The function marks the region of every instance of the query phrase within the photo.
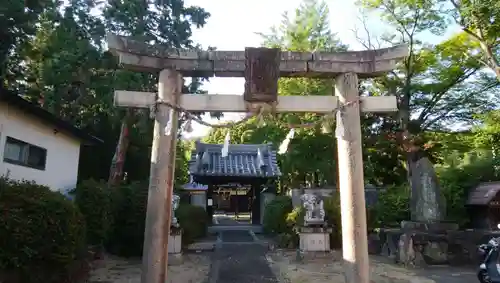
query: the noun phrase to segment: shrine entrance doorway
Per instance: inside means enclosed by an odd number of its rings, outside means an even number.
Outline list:
[[[223,158],[221,152],[223,144],[209,144],[197,142],[190,161],[189,169],[189,173],[192,177],[194,182],[208,186],[207,193],[207,214],[212,220],[217,209],[221,211],[232,213],[240,212],[236,210],[244,209],[245,203],[250,214],[249,222],[252,224],[262,224],[263,206],[262,191],[266,185],[272,184],[281,174],[276,158],[276,152],[272,149],[270,144],[230,144],[228,150],[228,156]],[[247,188],[246,193],[239,195],[236,193],[232,201],[238,203],[231,203],[231,196],[227,199],[220,193],[226,191],[244,192],[243,188]],[[239,186],[240,190],[236,190]]]
[[[252,201],[254,198],[254,191],[251,186],[238,183],[231,183],[224,185],[220,185],[214,188],[212,195],[214,210],[215,215],[218,213],[230,216],[238,222],[245,222],[246,219],[250,223],[250,219],[252,206]]]

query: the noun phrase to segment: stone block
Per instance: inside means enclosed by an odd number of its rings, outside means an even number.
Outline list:
[[[172,234],[169,236],[168,247],[168,253],[171,254],[180,254],[182,250],[182,233],[177,233],[179,234]]]
[[[300,249],[305,252],[328,251],[330,251],[330,234],[328,233],[299,233],[300,241]]]
[[[443,222],[428,222],[406,221],[402,221],[401,223],[401,227],[405,230],[413,230],[438,232],[454,231],[458,230],[459,226],[455,223]]]

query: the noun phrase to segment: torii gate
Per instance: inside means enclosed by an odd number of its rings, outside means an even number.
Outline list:
[[[149,45],[116,35],[108,35],[108,49],[119,57],[119,63],[125,68],[138,71],[159,72],[158,94],[132,91],[115,91],[115,105],[122,107],[146,108],[156,106],[146,224],[141,283],[164,283],[166,279],[168,236],[170,232],[171,206],[173,187],[179,109],[190,112],[244,112],[255,111],[265,104],[273,104],[276,112],[309,112],[329,114],[345,104],[339,123],[343,124],[344,134],[337,137],[343,254],[346,282],[369,283],[369,267],[361,135],[360,112],[397,112],[397,100],[395,96],[370,97],[359,97],[358,86],[358,77],[366,78],[379,76],[394,69],[397,62],[408,55],[407,45],[384,49],[352,52],[327,53],[321,52],[282,52],[277,49],[257,48],[247,48],[243,51],[188,51],[172,50]],[[222,95],[182,94],[183,77],[246,77],[244,95]],[[277,96],[277,82],[279,77],[335,78],[335,96]],[[178,106],[171,109],[168,105]]]

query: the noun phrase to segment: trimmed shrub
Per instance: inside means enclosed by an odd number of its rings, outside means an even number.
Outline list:
[[[74,204],[59,192],[53,192],[47,187],[24,181],[19,182],[0,177],[0,210],[3,214],[0,218],[0,257],[1,281],[12,283],[17,282],[27,283],[32,282],[74,282],[73,274],[76,263],[86,255],[85,244],[86,229],[83,216]]]
[[[201,207],[183,203],[181,203],[176,211],[176,216],[180,226],[182,229],[182,239],[183,245],[188,245],[192,243],[197,239],[201,238],[207,235],[207,232],[209,223],[209,219],[206,211]]]
[[[110,229],[111,221],[111,199],[110,190],[105,182],[98,182],[94,180],[87,180],[78,185],[76,189],[73,192],[75,203],[83,214],[87,228],[87,244],[95,246],[102,247],[106,241]]]
[[[143,183],[136,182],[128,185],[123,185],[113,188],[111,194],[111,217],[113,221],[107,241],[106,246],[107,251],[116,255],[129,257],[142,255],[144,236],[147,205],[148,185]]]
[[[287,218],[289,213],[293,211],[292,199],[287,196],[278,196],[266,205],[265,210],[263,222],[263,229],[265,233],[275,234],[288,233],[292,233],[293,226],[290,226],[287,222]]]
[[[339,196],[335,197],[331,196],[333,197],[328,197],[324,199],[325,217],[329,227],[334,227],[330,237],[330,248],[340,248],[342,244],[342,233],[340,207],[340,201]]]

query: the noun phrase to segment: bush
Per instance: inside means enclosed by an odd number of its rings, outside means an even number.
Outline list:
[[[143,183],[136,182],[128,185],[122,185],[112,188],[111,197],[111,217],[113,221],[107,241],[106,246],[107,251],[116,255],[129,257],[132,256],[141,256],[143,248],[145,225],[145,221],[147,206],[148,185]]]
[[[82,259],[85,254],[85,236],[86,232],[84,218],[74,204],[60,193],[51,191],[47,187],[24,181],[20,182],[12,181],[0,176],[0,209],[3,213],[0,219],[0,262],[1,276],[9,278],[3,282],[64,282],[75,281],[71,278],[70,270],[78,259]]]
[[[409,207],[410,199],[409,188],[400,186],[401,187],[390,187],[385,191],[380,193],[377,204],[370,212],[370,219],[374,224],[372,225],[379,227],[399,227],[401,222],[401,221],[410,219],[410,211]]]
[[[181,203],[176,211],[176,216],[180,225],[182,229],[182,239],[183,245],[187,245],[194,242],[194,240],[201,238],[207,235],[209,220],[207,213],[202,207]]]
[[[277,196],[276,198],[267,204],[264,210],[263,229],[265,233],[275,234],[288,233],[292,233],[293,226],[290,226],[287,222],[287,217],[289,213],[293,211],[292,199],[287,196]]]
[[[342,233],[340,207],[340,200],[338,196],[336,197],[332,196],[324,199],[325,217],[329,227],[333,227],[333,230],[330,236],[330,248],[340,248],[342,241]]]
[[[113,220],[106,246],[107,251],[116,255],[125,256],[141,256],[143,248],[148,192],[148,184],[138,182],[128,185],[122,185],[112,189],[111,197],[112,201],[111,206]],[[186,245],[206,235],[209,222],[206,211],[203,208],[187,204],[181,203],[176,212],[176,216],[183,231],[183,244]]]
[[[84,216],[87,228],[87,243],[94,246],[102,247],[106,241],[110,229],[111,221],[111,212],[110,189],[105,182],[99,182],[92,180],[87,180],[78,185],[77,187],[73,192],[76,204]]]
[[[467,213],[465,204],[470,190],[475,188],[482,182],[500,181],[500,170],[498,170],[500,163],[500,159],[487,156],[475,160],[473,163],[468,163],[457,166],[447,167],[442,167],[437,169],[437,173],[440,181],[441,190],[446,200],[447,220],[455,222],[461,225],[466,225],[470,220]]]

